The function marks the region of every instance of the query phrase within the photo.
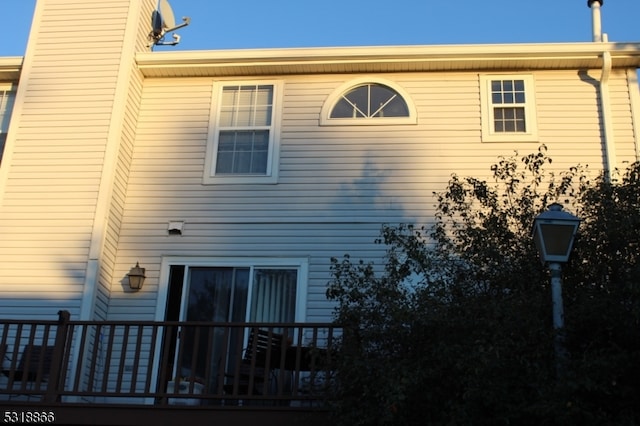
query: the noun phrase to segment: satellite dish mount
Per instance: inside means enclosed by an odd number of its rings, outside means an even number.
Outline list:
[[[159,0],[156,10],[153,11],[151,21],[152,29],[149,35],[150,46],[163,45],[168,45],[172,46],[178,44],[180,40],[180,36],[177,34],[172,34],[173,41],[169,42],[165,41],[165,36],[169,33],[173,32],[190,24],[190,17],[182,17],[183,23],[176,25],[173,12],[167,0]]]

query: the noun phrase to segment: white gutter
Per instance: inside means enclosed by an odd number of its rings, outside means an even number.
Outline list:
[[[613,131],[613,119],[611,109],[609,82],[612,66],[612,56],[610,50],[604,46],[602,54],[602,70],[599,83],[600,99],[601,119],[603,130],[603,146],[605,153],[605,178],[609,180],[613,171],[616,169],[615,145]],[[587,3],[592,11],[592,19],[593,41],[597,43],[607,42],[607,35],[602,33],[601,16],[601,7],[605,0],[588,0]]]
[[[219,65],[235,65],[247,63],[267,64],[340,63],[347,61],[368,62],[404,62],[422,59],[442,61],[496,60],[501,59],[517,60],[530,59],[587,59],[600,52],[593,42],[575,42],[573,43],[526,43],[492,44],[440,45],[371,46],[345,47],[289,48],[216,50],[174,51],[150,52],[136,52],[136,61],[140,67],[214,64]],[[639,43],[611,43],[610,48],[622,57],[637,58]]]

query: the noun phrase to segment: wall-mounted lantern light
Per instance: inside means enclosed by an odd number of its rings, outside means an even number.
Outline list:
[[[145,268],[140,268],[138,261],[135,266],[131,268],[128,274],[129,285],[132,290],[139,290],[142,288],[145,278]]]

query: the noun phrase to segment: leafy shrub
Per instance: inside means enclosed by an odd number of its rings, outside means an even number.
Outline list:
[[[558,174],[545,172],[545,166],[552,162],[543,146],[535,154],[502,158],[492,167],[494,183],[453,175],[444,192],[436,194],[437,215],[429,228],[410,225],[384,226],[378,242],[387,248],[383,266],[354,261],[348,256],[332,259],[332,276],[326,296],[336,302],[335,320],[346,328],[337,365],[339,387],[333,405],[337,425],[569,425],[640,424],[640,281],[640,164],[632,164],[618,180],[602,175],[591,180],[587,168],[578,166]],[[534,217],[553,202],[560,202],[583,219],[570,263],[564,269],[566,365],[562,377],[556,375],[548,272],[538,259],[530,234]]]

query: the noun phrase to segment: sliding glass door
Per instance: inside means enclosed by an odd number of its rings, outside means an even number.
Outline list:
[[[304,306],[300,306],[303,289],[301,275],[301,264],[280,264],[274,260],[273,264],[242,264],[235,266],[192,264],[170,265],[167,306],[165,319],[204,323],[218,323],[265,322],[272,323],[303,321]],[[242,328],[214,327],[187,327],[182,327],[173,346],[174,370],[171,377],[194,377],[205,382],[205,386],[213,390],[219,384],[213,378],[223,362],[222,370],[233,369],[235,360],[239,359],[236,349],[244,347],[246,336]]]
[[[246,320],[246,310],[248,293],[250,282],[250,268],[221,267],[188,267],[183,295],[181,320],[186,321],[231,322],[242,322]]]

